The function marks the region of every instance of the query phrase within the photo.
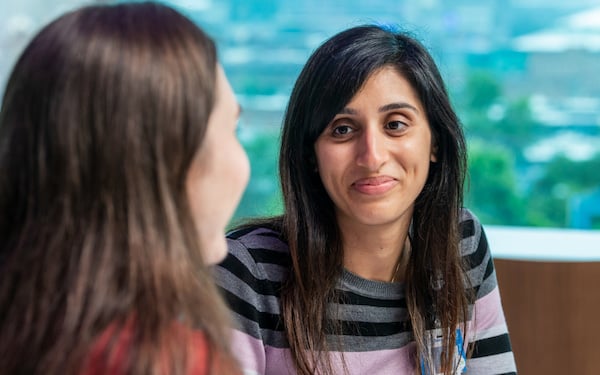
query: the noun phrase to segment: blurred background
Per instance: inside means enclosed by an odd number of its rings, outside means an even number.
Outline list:
[[[507,226],[600,229],[600,56],[600,0],[462,0],[448,1],[434,0],[409,1],[401,0],[307,0],[294,2],[279,0],[172,0],[163,2],[179,9],[204,28],[217,41],[220,57],[243,109],[240,127],[240,137],[251,159],[252,169],[251,181],[235,218],[281,213],[277,168],[279,133],[284,110],[295,79],[310,53],[325,39],[344,28],[365,23],[393,24],[417,37],[430,49],[441,70],[468,137],[470,165],[465,204],[473,210],[485,224]],[[68,0],[0,0],[0,87],[4,88],[7,77],[20,51],[39,28],[62,12],[94,1]]]

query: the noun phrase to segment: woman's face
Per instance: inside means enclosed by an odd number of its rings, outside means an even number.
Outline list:
[[[430,162],[435,160],[432,135],[425,111],[413,88],[406,79],[391,67],[384,67],[371,75],[357,93],[324,130],[315,143],[315,149],[319,175],[327,192],[334,204],[339,224],[378,226],[399,223],[407,223],[411,219],[415,200],[424,187],[428,174]]]
[[[216,101],[208,123],[204,140],[190,168],[187,181],[187,190],[205,262],[209,264],[218,263],[224,258],[227,252],[225,237],[226,227],[233,215],[249,179],[250,169],[247,155],[237,139],[236,130],[240,109],[233,92],[221,66],[217,68],[216,95]]]

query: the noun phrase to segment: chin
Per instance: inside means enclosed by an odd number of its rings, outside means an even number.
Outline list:
[[[207,243],[203,243],[201,247],[203,254],[204,263],[208,265],[212,265],[217,264],[224,260],[227,254],[227,244],[224,234],[210,241],[205,242]]]

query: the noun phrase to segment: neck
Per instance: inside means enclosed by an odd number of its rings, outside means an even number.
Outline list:
[[[408,251],[408,229],[410,222],[381,226],[349,225],[340,225],[342,237],[344,254],[344,267],[351,272],[365,279],[388,282],[399,282],[403,280],[405,266],[408,260]]]
[[[406,271],[410,257],[411,247],[408,237],[405,241],[405,243],[400,255],[397,260],[396,265],[391,277],[390,282],[394,283],[397,282],[405,282],[405,277]]]

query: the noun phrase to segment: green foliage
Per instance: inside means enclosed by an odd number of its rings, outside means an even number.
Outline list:
[[[592,158],[586,161],[573,161],[564,156],[558,156],[546,164],[542,176],[533,184],[529,195],[528,206],[531,212],[536,212],[536,217],[531,217],[533,225],[555,226],[562,227],[569,225],[569,206],[571,199],[580,194],[584,194],[600,187],[600,153]]]
[[[501,86],[493,76],[489,72],[481,71],[478,71],[471,73],[467,80],[466,89],[466,106],[473,111],[484,112],[488,111],[492,105],[496,103],[500,97],[501,93]]]
[[[530,145],[542,135],[543,127],[533,119],[529,104],[529,100],[525,98],[516,99],[509,101],[501,96],[502,90],[499,82],[489,73],[480,71],[469,74],[464,94],[466,100],[462,100],[461,115],[465,125],[465,132],[470,139],[487,140],[492,140],[494,144],[499,144],[505,147],[515,155],[519,164],[524,161],[523,153],[526,147]]]
[[[551,193],[555,190],[557,186],[564,185],[566,189],[572,192],[580,192],[592,189],[600,185],[600,152],[589,160],[581,161],[574,161],[564,156],[559,156],[550,161],[546,166],[544,175],[536,182],[535,188],[541,193]]]
[[[475,141],[470,143],[469,154],[469,171],[468,188],[465,195],[465,202],[479,217],[484,222],[490,224],[504,224],[523,225],[524,209],[522,200],[517,191],[517,178],[515,172],[515,161],[511,152],[501,145],[491,145],[483,142]]]
[[[516,155],[521,156],[525,148],[538,139],[542,132],[542,126],[533,119],[528,99],[522,98],[509,103],[506,107],[505,113],[500,120],[496,123],[494,135],[501,142],[512,150]]]
[[[572,201],[577,195],[596,189],[600,186],[600,154],[587,161],[574,161],[562,156],[543,164],[532,164],[524,157],[524,151],[535,142],[547,135],[549,129],[536,122],[532,115],[528,98],[508,99],[502,96],[502,90],[500,85],[491,74],[477,71],[469,76],[461,100],[457,100],[465,127],[465,131],[469,144],[469,163],[470,187],[465,196],[465,204],[479,215],[483,222],[489,224],[565,227],[569,225],[569,208]]]
[[[234,221],[251,217],[274,215],[278,214],[282,212],[282,207],[278,176],[278,172],[279,134],[280,130],[277,126],[272,128],[256,128],[252,129],[252,133],[240,137],[251,163],[251,174],[250,181],[234,216]]]

